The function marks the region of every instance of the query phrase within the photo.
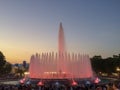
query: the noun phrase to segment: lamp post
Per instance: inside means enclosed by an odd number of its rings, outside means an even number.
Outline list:
[[[118,78],[120,78],[120,68],[118,67],[117,66],[116,70],[118,73]]]

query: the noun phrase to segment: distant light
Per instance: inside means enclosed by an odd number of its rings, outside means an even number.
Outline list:
[[[25,75],[28,75],[30,73],[28,72],[24,72]]]
[[[76,83],[73,79],[72,86],[74,86],[78,85],[77,82]]]
[[[25,82],[22,80],[20,80],[20,83],[23,84]]]
[[[100,79],[97,77],[94,82],[95,84],[96,82],[96,84],[100,82]]]
[[[39,86],[43,86],[44,85],[42,81],[40,81],[37,85]]]
[[[22,85],[25,81],[25,78],[24,78],[20,80],[20,82]]]
[[[116,69],[119,73],[120,69],[118,66]]]

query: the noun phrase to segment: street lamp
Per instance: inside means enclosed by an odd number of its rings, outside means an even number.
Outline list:
[[[118,78],[120,78],[120,68],[118,67],[117,66],[116,70],[118,73]]]

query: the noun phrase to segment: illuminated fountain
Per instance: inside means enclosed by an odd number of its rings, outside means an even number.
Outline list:
[[[29,70],[30,74],[30,78],[48,79],[61,79],[78,78],[89,78],[93,77],[93,71],[92,73],[91,63],[88,55],[85,54],[81,54],[77,53],[79,54],[71,53],[73,54],[66,52],[64,42],[64,34],[62,24],[60,23],[59,35],[58,40],[59,38],[58,47],[58,52],[54,53],[56,52],[49,52],[33,55],[31,57]]]

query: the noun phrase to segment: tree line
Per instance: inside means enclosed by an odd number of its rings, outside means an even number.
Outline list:
[[[120,68],[120,54],[116,55],[113,55],[113,57],[110,57],[103,59],[102,56],[95,56],[91,58],[91,62],[93,70],[97,73],[102,72],[102,73],[106,73],[110,75],[113,73],[117,73],[117,71],[118,73],[117,68]]]

